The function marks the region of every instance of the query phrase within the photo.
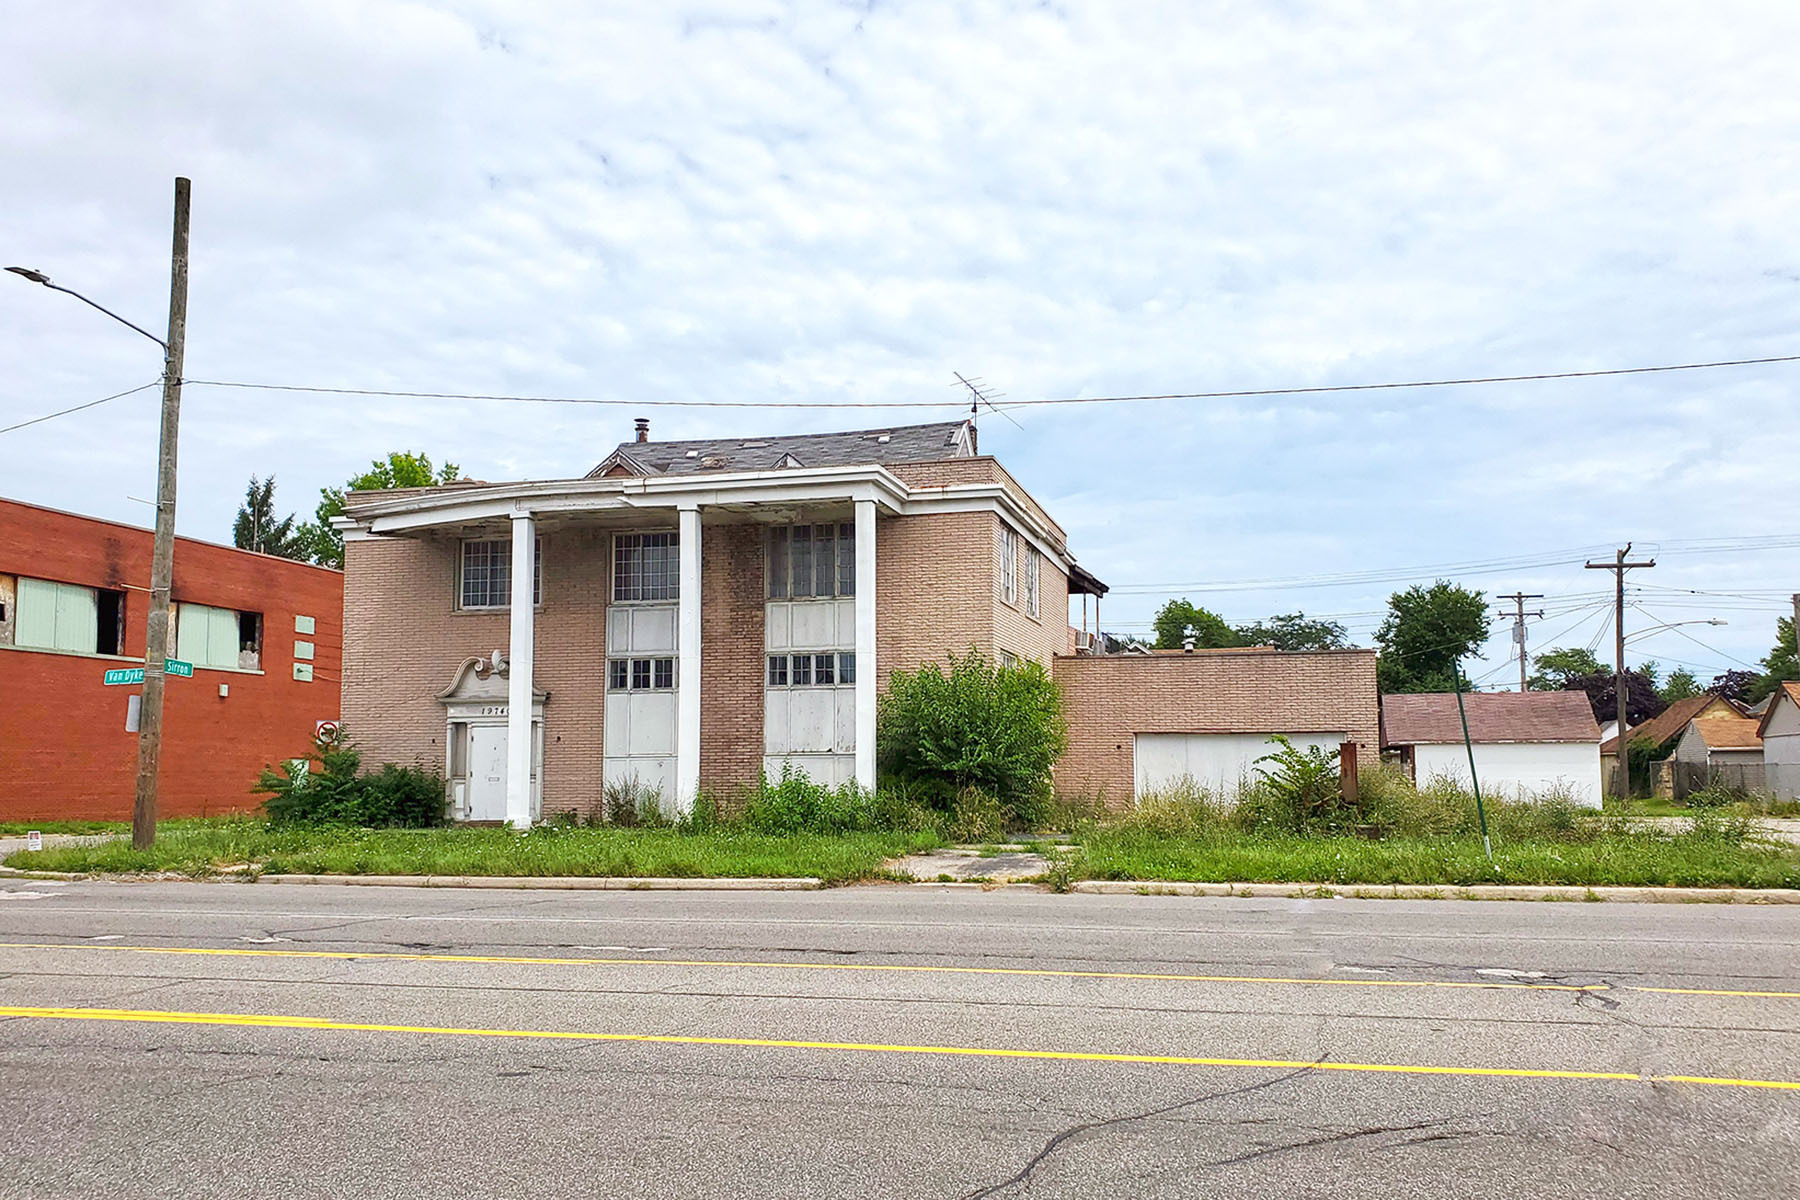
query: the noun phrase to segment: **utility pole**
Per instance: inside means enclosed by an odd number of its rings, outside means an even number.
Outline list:
[[[1544,598],[1543,594],[1514,593],[1510,595],[1502,595],[1497,599],[1514,601],[1516,610],[1513,638],[1518,648],[1521,693],[1527,690],[1527,642],[1525,621],[1528,616],[1543,619],[1544,613],[1541,609],[1527,614],[1522,605],[1526,600]]]
[[[187,312],[190,180],[178,176],[175,187],[170,303],[163,383],[155,523],[145,655],[132,838],[134,848],[145,849],[154,843],[156,823],[175,528],[178,428]]]
[[[1615,634],[1616,662],[1615,691],[1617,707],[1617,749],[1614,778],[1615,794],[1622,798],[1629,794],[1627,731],[1627,697],[1625,671],[1624,588],[1625,571],[1632,569],[1652,568],[1657,564],[1652,560],[1634,562],[1626,560],[1632,544],[1628,542],[1625,547],[1617,551],[1614,563],[1586,563],[1584,568],[1614,571],[1616,587],[1615,608]]]

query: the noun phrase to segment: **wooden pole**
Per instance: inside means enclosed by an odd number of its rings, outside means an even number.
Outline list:
[[[169,324],[163,384],[155,522],[145,653],[132,840],[134,848],[145,849],[153,845],[156,828],[165,685],[175,529],[178,431],[188,293],[190,180],[177,177],[175,191]]]

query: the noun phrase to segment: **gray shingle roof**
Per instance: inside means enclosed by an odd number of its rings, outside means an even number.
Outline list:
[[[621,443],[611,455],[588,474],[598,475],[616,456],[627,457],[656,475],[679,475],[713,471],[755,471],[797,466],[804,468],[929,461],[969,456],[970,450],[963,420],[865,430],[799,435]]]

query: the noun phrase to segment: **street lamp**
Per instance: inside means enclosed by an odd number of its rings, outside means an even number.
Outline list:
[[[174,219],[168,337],[166,341],[73,290],[56,285],[43,271],[15,266],[4,269],[29,281],[72,296],[162,346],[164,362],[155,523],[140,719],[139,750],[133,813],[133,847],[140,850],[150,847],[155,835],[174,541],[179,406],[184,356],[187,301],[190,180],[179,176],[175,181]]]
[[[1627,642],[1651,634],[1687,625],[1703,624],[1717,626],[1728,625],[1728,620],[1717,618],[1695,619],[1665,623],[1641,630],[1635,631],[1626,638]]]

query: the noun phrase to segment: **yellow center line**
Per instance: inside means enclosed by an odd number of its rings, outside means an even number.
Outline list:
[[[225,1013],[62,1007],[0,1006],[0,1017],[133,1023],[147,1023],[490,1038],[688,1045],[741,1048],[809,1050],[893,1054],[1279,1070],[1308,1069],[1335,1072],[1651,1083],[1662,1082],[1800,1091],[1800,1082],[1701,1076],[1653,1076],[1627,1072],[1320,1061],[1137,1054],[1009,1048],[672,1035],[407,1025],[343,1021],[283,1014]]]
[[[1242,976],[904,964],[633,958],[575,958],[374,952],[99,944],[0,942],[0,949],[101,951],[177,955],[555,966],[641,966],[906,973],[1206,983],[1360,987],[1367,988],[1418,988],[1571,992],[1596,992],[1609,990],[1605,984],[1582,985],[1488,981],[1375,980],[1326,978]]]
[[[1662,994],[1735,997],[1800,999],[1800,992],[1683,988],[1627,985],[1623,990]]]

